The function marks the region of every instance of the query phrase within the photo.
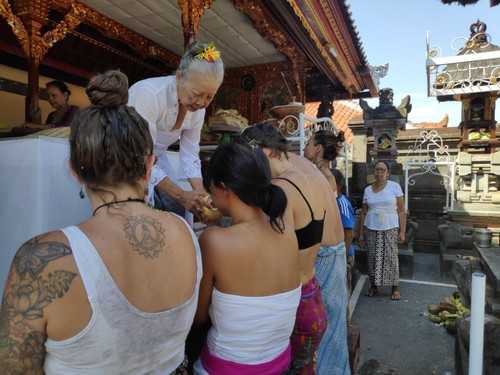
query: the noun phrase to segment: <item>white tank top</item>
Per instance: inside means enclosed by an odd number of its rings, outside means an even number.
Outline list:
[[[276,358],[288,347],[295,322],[295,318],[301,295],[301,286],[297,288],[280,294],[257,297],[242,296],[223,293],[214,288],[212,295],[211,305],[209,309],[212,325],[207,337],[207,345],[210,353],[220,358],[242,364],[260,364],[268,362]]]
[[[146,313],[131,305],[114,281],[107,268],[94,246],[79,228],[72,226],[63,230],[68,240],[88,297],[92,311],[91,319],[85,328],[73,337],[61,341],[47,340],[45,345],[47,353],[44,368],[46,375],[70,375],[139,374],[170,375],[184,360],[185,342],[193,321],[197,306],[199,285],[202,273],[200,249],[193,231],[186,225],[191,233],[196,252],[197,275],[193,295],[185,302],[168,310],[156,313]]]

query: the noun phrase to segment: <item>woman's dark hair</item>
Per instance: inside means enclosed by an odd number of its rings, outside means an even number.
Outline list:
[[[389,163],[387,161],[383,160],[377,160],[374,164],[374,168],[377,164],[381,163],[385,165],[387,169],[387,172],[390,173],[391,169]]]
[[[332,131],[324,130],[320,130],[314,133],[314,141],[316,145],[321,145],[323,148],[323,159],[331,161],[336,159],[338,155],[337,150],[338,146],[345,141],[344,132],[340,131],[336,136]]]
[[[56,81],[51,81],[46,84],[46,88],[53,87],[54,87],[60,90],[63,94],[67,94],[69,97],[71,94],[71,92],[68,87],[64,82],[55,80]]]
[[[337,187],[337,191],[338,191],[342,194],[344,193],[345,185],[345,179],[343,175],[340,171],[336,169],[332,169],[331,172],[335,179]]]
[[[211,158],[203,177],[203,185],[208,192],[212,186],[223,186],[234,192],[242,202],[250,206],[261,208],[269,217],[271,225],[278,232],[283,233],[284,229],[283,215],[287,206],[287,197],[281,188],[272,184],[270,166],[267,158],[260,148],[253,149],[243,144],[232,143],[219,146]]]
[[[75,117],[71,125],[70,140],[70,162],[74,171],[88,187],[96,189],[100,186],[114,186],[124,183],[133,185],[142,177],[146,175],[146,169],[147,157],[153,153],[153,143],[147,123],[133,108],[126,105],[128,98],[128,80],[126,75],[118,71],[109,71],[95,77],[89,82],[86,91],[92,105],[80,111]]]
[[[267,123],[259,123],[245,129],[241,135],[239,141],[252,145],[257,145],[260,147],[268,148],[275,152],[281,153],[283,152],[286,154],[288,150],[288,140],[282,135],[278,129],[271,124]]]

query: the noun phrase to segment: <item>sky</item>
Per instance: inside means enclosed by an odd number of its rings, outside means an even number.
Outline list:
[[[460,123],[461,109],[461,102],[447,102],[439,103],[435,97],[427,97],[427,88],[425,64],[426,56],[426,32],[430,33],[431,46],[440,48],[442,57],[456,55],[456,49],[452,48],[453,40],[458,47],[463,46],[463,41],[456,38],[468,38],[470,34],[469,26],[478,19],[487,24],[486,33],[490,34],[492,43],[500,46],[500,6],[489,7],[490,0],[481,0],[476,4],[464,7],[458,4],[446,5],[439,0],[346,0],[350,6],[355,25],[357,26],[368,61],[372,65],[381,65],[389,62],[389,70],[387,76],[380,81],[380,88],[389,87],[394,90],[394,104],[397,106],[404,95],[410,95],[413,107],[408,121],[417,122],[436,122],[442,119],[445,114],[449,115],[449,126],[456,126]],[[497,100],[496,120],[500,122],[500,100]],[[368,101],[372,107],[378,105],[378,99]]]

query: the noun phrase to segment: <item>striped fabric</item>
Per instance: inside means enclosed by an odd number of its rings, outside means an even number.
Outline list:
[[[341,194],[341,195],[337,197],[337,203],[341,217],[342,223],[344,229],[353,229],[355,221],[355,217],[354,210],[350,201],[345,195]]]

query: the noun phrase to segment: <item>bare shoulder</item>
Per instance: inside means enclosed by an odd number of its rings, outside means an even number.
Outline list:
[[[168,212],[162,211],[155,209],[150,209],[150,212],[137,216],[132,216],[127,218],[128,226],[128,231],[133,231],[136,229],[148,229],[159,236],[177,240],[191,238],[191,232],[186,221],[178,215]]]
[[[296,190],[291,183],[283,179],[279,178],[275,178],[272,180],[272,184],[281,188],[285,193],[288,196],[290,192],[291,192],[295,189]]]
[[[170,229],[175,229],[179,233],[191,237],[191,232],[189,228],[189,225],[185,219],[177,215],[172,213],[160,212],[160,219],[163,225],[164,225]],[[158,212],[160,211],[155,211]]]
[[[206,228],[199,238],[200,245],[204,253],[208,252],[215,253],[223,251],[227,246],[228,243],[231,242],[234,236],[232,228],[225,228],[214,226]]]
[[[289,159],[300,169],[304,171],[310,171],[317,168],[315,166],[311,161],[304,157],[298,155],[294,153],[290,153],[289,155]]]
[[[226,228],[213,226],[206,229],[199,238],[201,248],[204,258],[208,257],[216,263],[219,261],[224,262],[229,258],[237,254],[242,245],[245,241],[245,234],[240,230],[239,225],[235,225]]]
[[[57,299],[64,297],[69,290],[73,281],[78,274],[72,256],[72,251],[67,242],[66,238],[62,232],[56,231],[37,236],[24,243],[18,250],[13,260],[5,290],[4,308],[10,309],[11,313],[19,315],[28,320],[41,319],[44,315],[44,308]]]
[[[53,231],[35,237],[25,242],[18,250],[13,260],[13,271],[21,278],[28,276],[36,278],[43,272],[53,263],[57,262],[61,265],[60,259],[66,261],[63,263],[74,263],[72,262],[66,262],[70,259],[64,259],[73,254],[65,235],[60,231]]]

